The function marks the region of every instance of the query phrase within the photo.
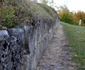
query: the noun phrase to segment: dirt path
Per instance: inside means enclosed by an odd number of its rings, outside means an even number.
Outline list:
[[[63,26],[60,24],[58,28],[56,30],[54,34],[54,36],[52,40],[49,45],[49,46],[43,55],[42,58],[39,63],[36,70],[77,70],[73,67],[75,67],[75,63],[74,63],[71,61],[72,57],[68,50],[70,50],[70,47],[68,47],[67,39],[66,38],[63,30]]]

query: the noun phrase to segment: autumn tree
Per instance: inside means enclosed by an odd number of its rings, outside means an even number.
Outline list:
[[[81,18],[82,22],[82,26],[83,24],[85,27],[85,12],[81,11],[75,12],[70,12],[68,8],[64,5],[65,6],[62,6],[58,7],[58,11],[57,11],[61,21],[71,24],[79,25],[79,21]]]
[[[58,13],[61,21],[71,24],[73,24],[73,16],[72,12],[70,12],[68,8],[64,5],[64,6],[59,7],[58,9]]]
[[[74,14],[74,20],[77,25],[79,23],[77,22],[81,19],[82,20],[82,24],[85,25],[85,12],[81,11],[78,11],[78,12]]]

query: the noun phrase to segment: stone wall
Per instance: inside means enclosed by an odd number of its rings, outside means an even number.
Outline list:
[[[37,23],[35,24],[33,24],[29,26],[27,25],[25,25],[21,28],[13,28],[5,30],[0,30],[0,70],[35,70],[36,67],[38,62],[42,55],[42,54],[46,49],[49,43],[52,38],[53,33],[55,28],[57,27],[59,23],[59,19],[57,15],[53,21],[48,19],[41,19],[37,18],[37,20],[33,23]]]

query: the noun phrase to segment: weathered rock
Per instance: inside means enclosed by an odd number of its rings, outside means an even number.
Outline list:
[[[13,28],[6,30],[1,30],[0,33],[0,70],[35,70],[36,67],[39,60],[42,55],[42,54],[45,50],[47,48],[48,44],[52,38],[54,29],[59,25],[56,24],[59,24],[59,19],[57,18],[56,17],[57,21],[54,20],[44,19],[35,18],[34,24],[30,26],[24,26],[21,28]]]

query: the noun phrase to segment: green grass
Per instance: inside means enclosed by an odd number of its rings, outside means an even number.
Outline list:
[[[73,47],[72,48],[72,51],[71,51],[73,54],[74,55],[73,59],[78,63],[80,68],[85,68],[85,27],[83,26],[79,26],[71,25],[66,23],[62,23],[64,26],[65,31],[68,39],[69,41],[69,46]]]

